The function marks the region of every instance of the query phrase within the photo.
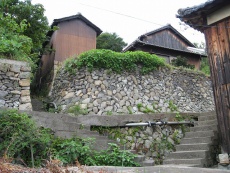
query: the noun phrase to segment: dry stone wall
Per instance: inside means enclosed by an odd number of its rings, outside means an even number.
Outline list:
[[[16,61],[12,60],[0,59],[0,107],[15,108],[21,110],[32,110],[31,100],[30,95],[30,81],[31,69],[28,63],[24,62]]]
[[[69,106],[78,104],[84,109],[88,110],[89,114],[99,115],[127,113],[132,113],[134,114],[139,113],[138,106],[142,105],[144,109],[151,110],[155,109],[159,112],[171,112],[169,102],[174,103],[180,112],[206,112],[214,110],[214,102],[210,79],[204,75],[195,71],[180,69],[174,69],[162,68],[147,75],[142,75],[137,71],[130,73],[125,72],[121,74],[117,74],[107,70],[101,69],[90,72],[85,69],[80,69],[73,75],[69,74],[62,68],[58,73],[55,79],[52,91],[51,92],[51,99],[64,111],[68,110]]]

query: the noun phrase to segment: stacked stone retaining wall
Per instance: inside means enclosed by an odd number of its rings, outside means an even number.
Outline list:
[[[16,61],[12,60],[0,59],[0,107],[15,108],[21,110],[32,110],[31,100],[30,95],[30,83],[31,69],[28,63],[24,62]]]
[[[62,68],[58,73],[55,79],[51,93],[51,99],[60,107],[62,111],[67,111],[71,105],[80,105],[82,109],[87,109],[90,115],[123,114],[129,113],[133,114],[140,113],[140,109],[137,108],[141,105],[143,110],[152,110],[158,112],[171,112],[172,104],[170,106],[170,102],[177,107],[179,112],[206,112],[214,110],[214,105],[213,96],[210,79],[203,74],[191,70],[162,68],[145,75],[141,75],[138,70],[131,73],[125,72],[119,75],[108,70],[101,69],[90,72],[85,69],[81,69],[76,72],[76,74],[71,75],[63,70]]]

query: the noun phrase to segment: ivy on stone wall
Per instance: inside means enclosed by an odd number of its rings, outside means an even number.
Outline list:
[[[132,52],[120,53],[109,50],[105,50],[101,49],[103,50],[91,50],[86,52],[82,54],[77,57],[68,59],[65,63],[65,70],[71,73],[75,73],[76,69],[78,68],[87,67],[91,72],[93,69],[97,69],[100,68],[109,69],[117,73],[121,73],[123,71],[131,71],[136,70],[139,66],[141,74],[145,74],[157,69],[158,67],[165,66],[165,62],[164,59],[154,55],[140,51]]]

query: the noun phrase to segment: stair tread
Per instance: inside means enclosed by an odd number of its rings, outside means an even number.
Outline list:
[[[214,130],[210,129],[211,130],[205,130],[193,132],[193,131],[186,132],[185,134],[188,133],[196,133],[203,132],[201,133],[210,132],[216,132],[218,130]],[[197,127],[199,126],[194,126]]]
[[[189,151],[176,151],[171,153],[171,154],[174,153],[188,153],[201,152],[207,152],[209,150],[191,150]]]
[[[202,165],[196,164],[165,164],[168,166],[173,165],[171,166],[175,165],[173,166],[178,165],[179,165],[183,167],[198,167]]]
[[[186,146],[193,145],[210,145],[210,143],[196,143],[192,144],[180,144],[177,146],[186,145]]]
[[[190,128],[203,127],[209,127],[218,126],[216,125],[198,125]]]
[[[186,138],[186,137],[182,139],[194,139],[207,138],[212,138],[214,136],[209,136],[205,137],[198,137]]]
[[[171,159],[166,159],[163,161],[167,161],[180,160],[196,160],[201,159],[201,160],[205,158],[194,158],[188,159],[190,158],[186,159],[177,159],[173,158]]]

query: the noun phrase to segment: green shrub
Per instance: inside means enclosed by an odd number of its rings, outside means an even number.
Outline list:
[[[201,65],[200,70],[206,74],[206,75],[210,75],[210,69],[208,61],[208,58],[204,58],[204,56],[201,60]]]
[[[76,161],[77,160],[82,164],[91,165],[95,165],[96,162],[95,161],[92,154],[93,152],[91,148],[92,146],[93,140],[91,139],[84,139],[76,138],[66,139],[56,138],[53,140],[52,147],[52,154],[55,158],[60,160],[65,165],[70,164],[74,164]]]
[[[118,145],[111,143],[110,142],[109,147],[107,150],[101,151],[97,153],[96,153],[95,157],[96,163],[98,166],[103,166],[107,165],[114,166],[126,166],[131,167],[136,166],[140,166],[138,163],[134,162],[135,154],[129,152],[125,150],[123,152],[118,146]]]
[[[26,164],[30,166],[34,165],[37,166],[41,165],[42,159],[47,159],[47,155],[52,137],[50,133],[49,129],[41,128],[37,128],[32,120],[25,114],[19,113],[15,110],[8,110],[10,111],[0,110],[0,137],[4,141],[0,143],[0,153],[2,156],[22,159]],[[35,157],[35,163],[31,156]]]
[[[118,146],[114,144],[110,144],[110,147],[106,150],[98,152],[92,149],[93,139],[84,139],[76,138],[66,139],[58,138],[53,136],[50,129],[44,128],[37,128],[33,120],[29,118],[29,116],[23,113],[20,113],[16,110],[0,110],[0,140],[2,141],[0,144],[0,157],[13,158],[13,162],[22,161],[29,166],[41,166],[44,161],[51,158],[60,160],[62,162],[66,165],[75,163],[77,159],[82,165],[96,165],[125,166],[138,166],[138,164],[134,162],[134,157],[135,155],[126,151],[122,151]]]
[[[177,58],[172,60],[172,65],[178,67],[183,67],[191,69],[194,69],[196,67],[193,65],[191,65],[187,63],[187,59],[184,57],[178,56]]]
[[[105,50],[101,49],[103,50],[91,50],[81,54],[79,57],[68,59],[65,63],[65,68],[68,72],[73,73],[74,73],[77,68],[87,67],[91,72],[94,69],[100,68],[109,69],[115,72],[120,73],[123,71],[132,71],[137,69],[138,65],[140,65],[140,70],[142,74],[145,74],[157,69],[158,67],[166,65],[165,64],[164,59],[151,54],[140,51],[132,52],[120,53],[109,50]]]

